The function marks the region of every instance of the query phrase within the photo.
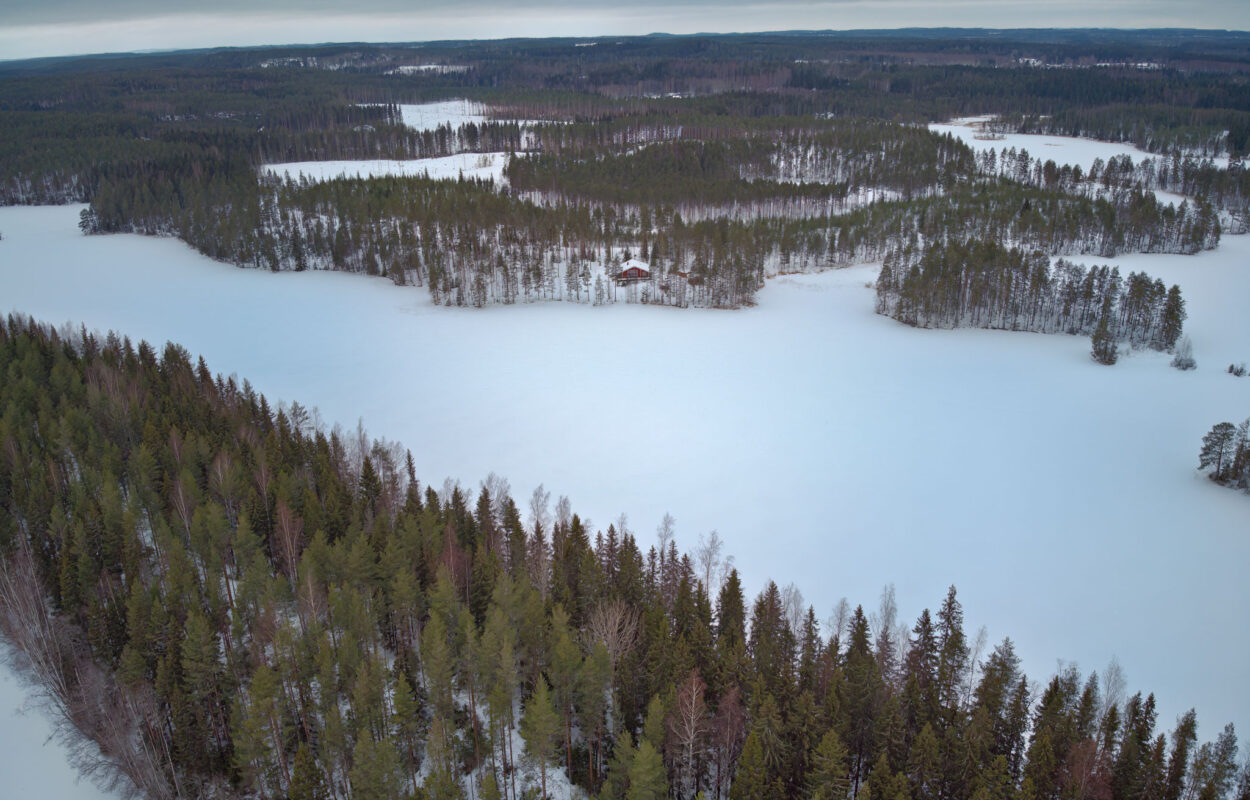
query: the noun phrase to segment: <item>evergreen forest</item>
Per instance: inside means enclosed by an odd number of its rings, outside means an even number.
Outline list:
[[[274,408],[246,382],[222,378],[181,348],[49,327],[14,315],[0,327],[0,628],[73,730],[97,743],[82,765],[99,779],[150,798],[491,798],[544,796],[558,773],[588,795],[603,798],[1142,798],[1250,797],[1250,769],[1240,769],[1234,726],[1201,743],[1192,710],[1171,729],[1160,728],[1153,694],[1128,691],[1119,668],[1083,675],[1070,666],[1036,684],[1023,674],[1010,637],[991,647],[968,633],[955,586],[911,624],[898,619],[891,588],[872,612],[845,603],[823,624],[797,588],[770,583],[750,599],[716,536],[683,553],[666,518],[653,545],[622,520],[592,531],[562,497],[554,506],[541,486],[519,507],[506,482],[489,475],[476,490],[420,483],[401,445],[314,425],[302,405]]]

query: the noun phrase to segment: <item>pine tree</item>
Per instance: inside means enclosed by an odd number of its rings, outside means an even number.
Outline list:
[[[664,800],[668,794],[665,768],[659,753],[653,748],[650,742],[644,740],[638,747],[629,770],[629,787],[625,800]]]
[[[301,743],[293,762],[291,786],[288,791],[289,800],[323,800],[325,793],[323,777],[310,748],[307,743]]]
[[[768,779],[768,772],[760,736],[756,731],[752,730],[748,735],[730,789],[729,796],[730,800],[754,800],[765,797],[781,795],[772,793],[773,788]]]
[[[521,734],[526,744],[527,754],[540,766],[542,785],[542,796],[546,798],[546,773],[552,754],[556,737],[560,727],[560,721],[552,704],[549,690],[545,678],[540,677],[533,693],[526,704],[524,714],[521,721]]]
[[[1221,481],[1226,478],[1226,467],[1231,466],[1234,450],[1236,430],[1233,424],[1229,422],[1222,422],[1217,424],[1204,436],[1200,453],[1199,469],[1214,467],[1210,474],[1212,480]]]
[[[807,800],[844,800],[849,792],[850,783],[846,749],[835,731],[831,730],[824,734],[818,746],[809,759],[810,766],[805,787]]]
[[[1181,335],[1184,321],[1186,317],[1185,304],[1178,285],[1173,285],[1168,292],[1161,314],[1156,345],[1157,349],[1169,351],[1175,346]]]
[[[1091,354],[1095,361],[1104,365],[1114,365],[1118,357],[1118,346],[1110,331],[1107,319],[1108,315],[1104,314],[1100,318],[1091,338],[1092,347]]]

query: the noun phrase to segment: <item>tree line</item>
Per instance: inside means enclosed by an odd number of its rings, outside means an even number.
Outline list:
[[[364,431],[324,430],[300,404],[274,408],[245,381],[220,377],[177,345],[154,347],[9,317],[0,334],[0,625],[71,724],[101,746],[96,768],[148,797],[435,798],[534,796],[565,780],[601,798],[978,798],[1217,798],[1250,796],[1250,770],[1239,770],[1233,726],[1200,745],[1192,710],[1171,731],[1159,730],[1153,695],[1127,692],[1118,667],[1085,676],[1068,666],[1034,689],[1008,638],[990,650],[967,633],[956,590],[905,627],[888,589],[874,614],[842,603],[824,626],[796,588],[769,583],[751,602],[715,534],[683,555],[667,517],[648,547],[623,518],[597,530],[540,487],[519,507],[506,482],[492,475],[475,492],[448,481],[440,491],[418,482],[411,456],[395,443],[370,440]]]
[[[935,244],[895,251],[884,262],[876,284],[877,312],[913,326],[946,328],[967,327],[1090,335],[1102,327],[1110,340],[1170,352],[1180,339],[1187,311],[1178,285],[1168,288],[1161,281],[1135,271],[1122,279],[1118,269],[1101,266],[1087,268],[1061,258],[1052,266],[1046,253],[1005,247],[993,241],[971,240],[963,243]]]

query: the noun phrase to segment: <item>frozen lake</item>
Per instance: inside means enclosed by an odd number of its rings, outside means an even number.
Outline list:
[[[976,152],[993,151],[1000,154],[1005,149],[1026,150],[1032,158],[1053,161],[1059,165],[1079,166],[1087,174],[1097,158],[1107,162],[1116,157],[1128,155],[1136,165],[1147,159],[1155,159],[1157,163],[1163,156],[1140,149],[1131,144],[1100,141],[1086,138],[1046,135],[1009,133],[988,137],[980,126],[991,117],[972,117],[952,120],[946,123],[930,124],[927,128],[936,133],[948,133],[964,142]],[[1155,188],[1154,194],[1160,202],[1178,205],[1186,199],[1183,195]],[[1229,159],[1225,157],[1211,159],[1219,168],[1227,168]]]
[[[797,583],[823,619],[842,595],[872,611],[884,584],[896,583],[901,618],[910,625],[924,607],[936,608],[951,583],[958,587],[971,637],[984,624],[992,644],[1010,635],[1031,678],[1046,681],[1060,659],[1100,671],[1114,654],[1123,663],[1131,689],[1157,693],[1161,731],[1192,704],[1205,741],[1230,720],[1250,731],[1250,690],[1244,680],[1250,649],[1244,618],[1250,606],[1250,497],[1212,484],[1195,471],[1201,437],[1216,422],[1250,416],[1250,381],[1225,374],[1228,362],[1250,361],[1250,237],[1226,237],[1219,250],[1197,256],[1130,256],[1114,262],[1183,286],[1198,371],[1172,371],[1166,355],[1136,352],[1111,369],[1092,363],[1086,338],[1001,332],[915,330],[873,314],[873,266],[772,280],[755,308],[733,311],[553,304],[471,310],[431,307],[426,291],[344,273],[263,273],[211,262],[174,239],[79,235],[76,207],[0,208],[0,308],[161,342],[176,340],[221,372],[246,377],[271,399],[316,405],[327,423],[356,424],[411,448],[421,479],[439,485],[449,475],[473,490],[490,471],[508,478],[520,506],[540,482],[601,529],[624,511],[645,546],[666,510],[676,518],[679,547],[693,548],[699,534],[715,529],[726,539],[752,597],[768,578]],[[0,748],[0,772],[22,765]]]
[[[1059,165],[1080,166],[1087,173],[1094,160],[1100,158],[1105,162],[1122,155],[1128,155],[1136,165],[1146,159],[1159,159],[1164,156],[1143,150],[1129,143],[1108,142],[1085,138],[1049,135],[1010,133],[987,136],[980,125],[991,117],[971,117],[952,120],[946,123],[929,124],[928,128],[935,133],[948,133],[963,141],[976,151],[992,150],[999,152],[1005,149],[1027,150],[1032,157],[1053,161]],[[1218,166],[1225,169],[1228,164],[1227,156],[1211,159]]]
[[[49,722],[40,709],[28,700],[25,688],[14,674],[0,660],[0,776],[0,795],[13,798],[40,798],[44,800],[105,800],[110,797],[87,782],[78,780],[75,770],[69,765],[67,750],[57,742],[50,739],[52,731]],[[0,658],[8,653],[0,644]]]

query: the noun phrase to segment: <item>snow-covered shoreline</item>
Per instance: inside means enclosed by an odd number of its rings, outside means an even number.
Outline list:
[[[80,778],[70,760],[70,753],[65,744],[55,737],[48,711],[37,702],[39,689],[26,684],[9,665],[8,657],[12,654],[8,645],[0,638],[0,772],[3,776],[0,794],[15,798],[40,798],[44,800],[114,800],[115,796],[101,791],[88,781]]]

